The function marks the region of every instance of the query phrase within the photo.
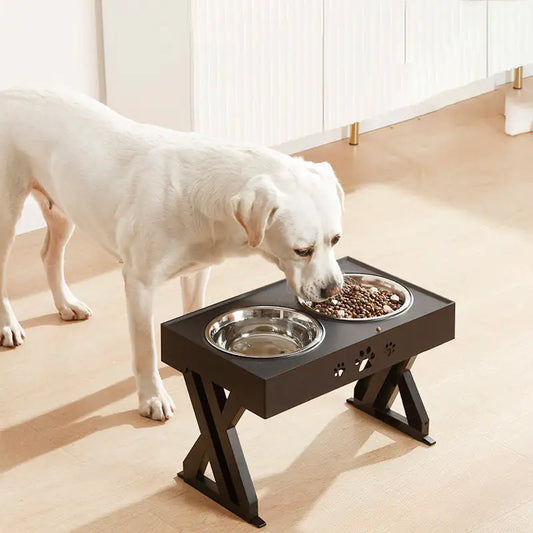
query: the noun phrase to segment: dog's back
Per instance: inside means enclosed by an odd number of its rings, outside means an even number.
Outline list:
[[[47,196],[51,203],[58,205],[78,225],[90,227],[92,234],[98,238],[101,227],[109,224],[114,211],[125,191],[125,183],[110,187],[110,179],[125,180],[128,169],[128,163],[138,152],[142,153],[142,136],[132,135],[136,123],[121,116],[102,104],[88,97],[59,92],[26,90],[0,91],[0,196],[3,200],[3,207],[12,211],[10,218],[18,217],[23,200],[32,189],[37,189]],[[90,209],[91,205],[100,205],[98,213]]]
[[[116,130],[127,120],[100,103],[88,97],[61,92],[26,90],[0,90],[0,136],[5,143],[24,153],[33,150],[47,150],[51,146],[64,145],[73,138],[82,139],[89,129],[93,141]],[[27,153],[31,157],[38,154]]]
[[[21,166],[30,167],[34,174],[39,174],[44,178],[51,165],[51,158],[58,149],[67,154],[73,139],[82,138],[89,122],[93,132],[99,123],[110,122],[113,112],[104,106],[88,98],[46,91],[20,90],[0,91],[0,167],[9,167],[11,176],[14,170],[18,180],[24,177],[30,180],[31,176],[22,176],[23,172]],[[99,136],[92,133],[91,137],[96,140]]]

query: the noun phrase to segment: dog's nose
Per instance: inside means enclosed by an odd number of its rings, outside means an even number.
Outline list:
[[[336,283],[332,283],[321,289],[320,293],[321,297],[325,299],[333,296],[339,293],[341,289],[341,287]]]

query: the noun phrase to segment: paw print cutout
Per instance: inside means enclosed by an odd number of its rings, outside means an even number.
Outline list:
[[[385,346],[385,351],[386,349],[387,356],[391,356],[394,353],[396,345],[394,343],[390,342],[388,342]]]
[[[343,362],[337,364],[334,370],[334,377],[336,377],[337,378],[342,376],[345,371],[345,366]]]
[[[371,367],[371,362],[375,357],[375,353],[370,346],[365,349],[367,350],[362,350],[359,352],[359,356],[356,360],[355,364],[359,371],[360,372]]]

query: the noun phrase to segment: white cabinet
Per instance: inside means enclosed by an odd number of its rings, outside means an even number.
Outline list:
[[[104,41],[108,105],[120,112],[137,120],[150,122],[177,129],[196,131],[227,139],[273,145],[322,131],[322,0],[149,0],[103,0]]]
[[[107,95],[110,106],[135,119],[159,124],[180,130],[192,130],[226,139],[272,145],[302,138],[418,104],[445,91],[464,86],[520,64],[533,63],[533,0],[149,0],[102,0]]]
[[[489,0],[488,7],[489,18],[488,23],[488,33],[489,37],[488,50],[488,76],[519,66],[533,63],[533,0]]]
[[[487,53],[487,7],[485,1],[445,0],[406,0],[406,63],[414,67],[410,74],[410,103],[417,103],[441,92],[463,86],[486,77]]]
[[[325,128],[329,129],[380,115],[386,112],[417,103],[438,93],[484,78],[486,74],[486,2],[468,2],[456,0],[325,0],[325,54],[324,61],[325,83]]]
[[[402,106],[405,93],[402,89],[404,54],[404,0],[325,0],[324,9],[324,128],[327,130],[346,125],[351,122],[368,118]]]
[[[273,145],[322,131],[322,0],[192,0],[193,100],[194,130],[220,137]]]

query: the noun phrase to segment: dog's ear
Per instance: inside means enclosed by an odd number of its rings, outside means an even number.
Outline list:
[[[264,238],[266,229],[271,225],[275,214],[279,206],[280,192],[274,184],[270,176],[264,175],[259,175],[251,179],[240,193],[232,197],[231,201],[234,217],[245,230],[247,234],[249,245],[254,248],[260,245]]]
[[[331,165],[327,162],[322,162],[320,163],[316,163],[316,165],[319,169],[322,175],[326,176],[334,181],[336,187],[337,193],[342,210],[344,210],[344,201],[345,195],[342,187],[339,182]]]

